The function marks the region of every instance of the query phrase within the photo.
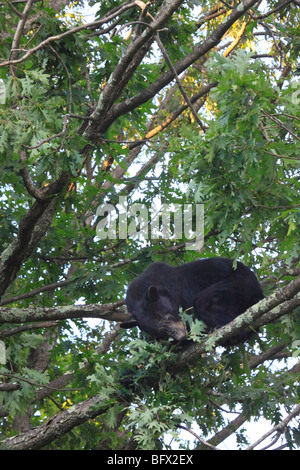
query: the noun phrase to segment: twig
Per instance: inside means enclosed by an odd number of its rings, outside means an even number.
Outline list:
[[[213,450],[221,450],[214,446],[215,445],[210,444],[204,440],[199,436],[192,430],[182,425],[178,425],[178,429],[179,428],[188,432],[191,434],[205,446],[208,447]]]
[[[284,52],[281,46],[277,41],[273,32],[269,25],[261,21],[260,23],[269,33],[273,40],[275,48],[276,48],[280,56],[280,68],[281,70],[284,60]]]
[[[13,378],[17,380],[18,381],[22,381],[31,385],[38,387],[49,389],[55,391],[59,390],[55,387],[45,384],[41,384],[34,381],[33,380],[18,376],[17,376],[13,374],[1,372],[0,375],[5,376],[3,377]],[[61,391],[72,391],[85,390],[82,388],[67,388],[63,389],[59,389]]]
[[[60,61],[66,73],[68,78],[69,88],[69,113],[71,113],[72,109],[72,85],[71,76],[68,69],[65,64],[59,53],[49,44],[48,46],[53,53]],[[67,126],[66,129],[67,131],[68,124],[67,122]]]
[[[34,2],[34,0],[28,0],[21,15],[17,15],[19,16],[19,20],[14,36],[12,43],[10,55],[9,65],[12,65],[17,59],[19,51],[18,50],[22,35],[24,27]],[[12,66],[10,70],[13,77],[15,74],[15,68]],[[10,7],[14,8],[11,4]]]
[[[233,411],[227,410],[223,408],[217,404],[210,398],[208,400],[212,405],[213,406],[218,409],[223,413],[234,414],[239,415],[240,413],[236,411]]]
[[[285,130],[293,136],[296,140],[300,141],[300,138],[293,132],[284,125],[281,121],[270,114],[264,110],[262,108],[262,113],[267,117],[277,124],[277,125]]]
[[[281,154],[273,153],[264,149],[256,147],[253,147],[257,150],[259,150],[263,152],[276,158],[289,159],[296,160],[300,160],[300,157],[295,157],[283,155]]]
[[[283,116],[287,117],[291,119],[296,119],[294,120],[300,121],[300,117],[299,119],[297,116],[290,115],[292,114],[282,113],[278,113],[275,115],[279,116]],[[271,116],[273,116],[272,114]]]
[[[279,436],[284,432],[286,428],[288,423],[295,417],[299,414],[300,414],[300,403],[289,415],[277,425],[275,426],[265,434],[253,444],[246,449],[244,450],[253,450],[258,445],[275,432],[279,434]],[[276,439],[271,442],[275,443],[278,439],[279,438],[274,438]]]
[[[282,3],[278,4],[280,5],[271,10],[263,14],[257,16],[253,15],[253,19],[256,20],[264,19],[265,18],[280,10],[285,6],[292,2],[292,0],[287,0]]]
[[[172,63],[161,40],[159,34],[158,30],[155,36],[156,41],[160,49],[165,60],[168,65],[174,76],[179,89],[186,102],[192,113],[196,121],[205,133],[206,130],[197,113],[185,91],[181,83],[178,75],[175,68]],[[148,13],[147,8],[148,4],[143,3],[145,2],[136,1],[136,4],[141,8],[144,13],[145,10],[147,16],[153,21],[154,19],[152,15]],[[151,25],[142,21],[139,21],[135,23],[143,24],[151,29],[152,29]]]
[[[216,12],[214,7],[214,9],[210,11],[213,13],[208,13],[208,15],[201,18],[199,20],[196,24],[196,25],[199,29],[202,25],[203,24],[208,21],[224,14],[226,14],[227,11],[226,8],[223,8],[217,11]]]
[[[47,322],[39,322],[32,324],[26,325],[22,325],[22,326],[4,330],[0,333],[0,339],[1,339],[21,333],[25,331],[29,331],[34,329],[43,328],[51,328],[57,326],[59,322],[57,321],[49,321]]]
[[[233,9],[233,5],[231,5],[224,1],[225,0],[220,0],[221,2],[222,3],[231,10]]]
[[[18,10],[16,9],[18,8],[15,8],[10,0],[6,0],[13,12],[20,18],[22,18],[22,13]]]
[[[45,46],[53,42],[74,34],[84,29],[94,29],[99,27],[115,18],[117,16],[129,9],[136,6],[134,2],[127,5],[123,5],[119,10],[108,16],[96,21],[78,26],[71,29],[55,36],[51,36],[46,39],[36,46],[25,53],[21,58],[17,59],[11,56],[10,60],[4,61],[0,64],[1,67],[20,63],[26,60],[30,56]],[[18,55],[16,54],[22,30],[18,24],[18,26],[13,43],[12,48],[14,51],[14,56]],[[103,34],[107,32],[106,30],[100,33]],[[33,3],[33,0],[28,0],[32,3]]]
[[[46,292],[50,290],[54,290],[54,289],[63,287],[75,281],[72,279],[68,279],[66,280],[50,284],[19,295],[3,299],[1,303],[0,302],[0,306],[2,306],[15,302],[19,301],[23,299],[32,297],[41,293]]]
[[[34,146],[29,146],[22,143],[21,144],[22,147],[29,150],[36,149],[43,145],[44,144],[49,142],[54,139],[62,136],[66,133],[68,126],[68,119],[69,115],[65,115],[64,118],[63,127],[62,131],[57,134],[51,136],[43,140],[36,145]]]
[[[29,174],[28,168],[26,164],[20,171],[24,184],[28,192],[34,199],[38,200],[42,200],[44,196],[42,190],[38,188],[35,187],[33,182]],[[25,151],[21,151],[20,154],[20,161],[24,163],[26,159]]]
[[[174,76],[179,89],[187,104],[190,109],[193,116],[198,124],[204,132],[207,130],[199,118],[195,109],[185,91],[182,85],[175,68],[172,63],[163,45],[159,36],[159,34],[157,31],[156,37],[156,41],[161,51],[163,56]]]
[[[30,38],[26,44],[24,49],[26,52],[29,45],[38,34],[43,27],[45,25],[40,25],[34,33]]]

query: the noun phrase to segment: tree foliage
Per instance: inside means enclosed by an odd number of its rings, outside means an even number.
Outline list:
[[[234,433],[238,448],[296,448],[300,441],[299,364],[296,360],[300,350],[299,141],[300,102],[299,61],[299,1],[247,0],[229,2],[166,0],[145,2],[125,0],[68,2],[62,0],[0,2],[0,159],[1,163],[0,264],[0,404],[2,449],[165,449],[175,445],[182,449],[214,449]],[[207,336],[197,322],[191,325],[192,342],[186,349],[170,342],[154,341],[137,331],[125,332],[117,324],[128,316],[123,303],[128,283],[155,260],[177,265],[200,257],[223,256],[239,259],[255,270],[267,297],[229,325]],[[179,239],[126,237],[98,238],[96,229],[102,218],[96,209],[106,202],[118,210],[121,195],[129,207],[140,202],[150,209],[160,200],[166,204],[204,204],[204,246],[201,253],[186,249],[187,233]],[[217,344],[249,324],[259,333],[249,343],[225,349]],[[246,424],[261,418],[269,420],[269,430],[255,442],[247,435]],[[84,18],[89,6],[93,8],[94,19]],[[128,223],[134,221],[134,213],[129,213]]]

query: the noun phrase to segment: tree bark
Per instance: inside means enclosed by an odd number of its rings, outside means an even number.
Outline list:
[[[59,413],[51,418],[46,422],[38,427],[25,433],[6,439],[0,443],[0,450],[35,450],[40,449],[61,436],[68,432],[75,427],[80,425],[89,419],[93,419],[107,410],[111,406],[102,401],[100,396],[97,395],[78,404],[66,410]]]
[[[127,317],[125,309],[118,309],[125,304],[125,300],[120,300],[114,303],[99,305],[100,304],[80,305],[74,305],[58,307],[50,307],[46,308],[40,307],[18,308],[0,307],[0,324],[9,323],[19,323],[60,320],[76,318],[99,318],[114,321],[124,321]]]

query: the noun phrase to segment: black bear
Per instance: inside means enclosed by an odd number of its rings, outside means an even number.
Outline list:
[[[179,307],[190,312],[198,319],[203,321],[210,330],[224,326],[264,297],[259,283],[255,275],[250,269],[239,261],[235,267],[232,260],[224,258],[208,258],[173,267],[161,262],[156,262],[150,265],[142,274],[132,281],[128,288],[126,300],[127,309],[131,316],[128,321],[121,324],[122,329],[137,326],[143,331],[159,339],[165,339],[172,338],[177,341],[183,340],[187,333],[179,314]],[[241,333],[227,344],[235,344],[248,339],[249,335]]]

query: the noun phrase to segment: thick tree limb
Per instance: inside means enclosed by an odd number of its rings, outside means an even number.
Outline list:
[[[212,346],[219,344],[230,339],[236,334],[250,326],[255,328],[272,321],[292,311],[300,305],[300,276],[287,285],[279,289],[269,296],[248,309],[248,310],[228,324],[212,333],[208,338],[198,343],[194,343],[183,352],[179,356],[175,366],[169,365],[177,370],[185,367],[187,363],[192,362],[197,359]]]
[[[51,223],[55,208],[56,199],[49,199],[42,201],[36,201],[29,210],[20,222],[19,229],[17,236],[11,244],[6,248],[2,254],[0,262],[0,299],[9,285],[14,281],[23,262],[29,257],[36,246],[45,234],[46,231]]]
[[[220,431],[216,433],[214,437],[209,440],[205,443],[213,446],[216,446],[222,442],[226,439],[231,435],[246,422],[248,421],[248,416],[244,413],[242,413],[239,415],[232,421]],[[202,450],[206,447],[202,444],[201,444],[196,447],[196,450]]]
[[[67,306],[59,307],[52,307],[46,308],[40,307],[18,308],[0,307],[0,324],[9,323],[22,323],[40,321],[45,321],[62,320],[76,318],[99,318],[114,321],[124,321],[127,315],[124,310],[118,308],[125,304],[124,299],[113,303],[100,305],[99,304]]]
[[[89,419],[93,419],[105,412],[112,405],[106,403],[105,400],[101,400],[101,395],[96,395],[96,396],[86,400],[66,410],[59,413],[50,419],[45,423],[34,429],[16,436],[3,440],[0,445],[0,449],[5,450],[26,450],[39,449],[68,432],[75,427],[85,422]]]

